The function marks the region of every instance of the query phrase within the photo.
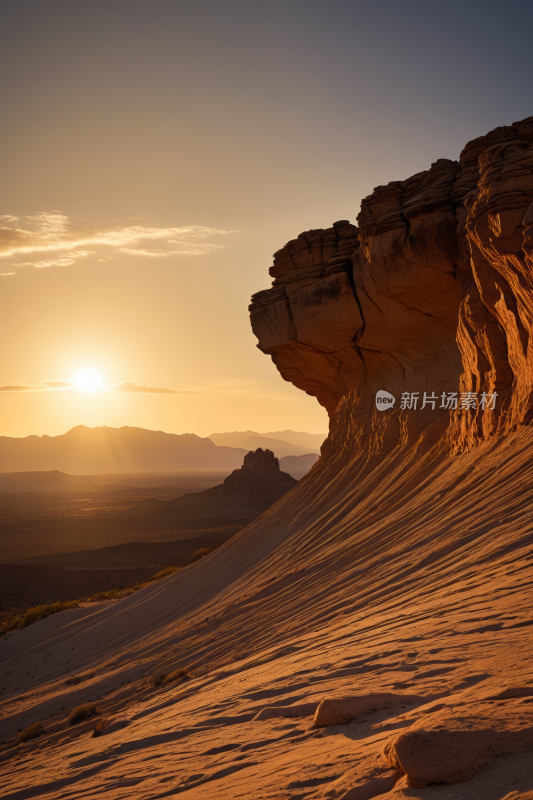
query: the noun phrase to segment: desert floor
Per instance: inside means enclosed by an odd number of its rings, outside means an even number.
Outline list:
[[[123,600],[61,613],[0,640],[2,702],[0,792],[11,800],[26,798],[213,798],[388,800],[395,798],[497,800],[533,790],[533,668],[531,664],[533,624],[531,585],[533,574],[533,433],[527,429],[452,459],[436,453],[399,452],[361,468],[348,454],[332,470],[322,463],[272,508],[201,561]],[[14,735],[40,720],[46,734],[13,747]],[[68,712],[82,703],[96,703],[94,716],[69,726]],[[186,667],[191,675],[154,686],[150,675],[166,675]],[[92,731],[99,723],[104,734],[93,739]],[[65,682],[81,674],[80,683]]]
[[[30,607],[61,601],[80,600],[96,593],[117,588],[126,588],[145,581],[166,565],[186,566],[192,562],[192,555],[201,548],[214,549],[244,527],[251,515],[245,510],[243,519],[229,520],[220,515],[186,521],[180,517],[160,518],[163,504],[188,492],[201,491],[221,483],[227,473],[197,472],[188,473],[97,476],[96,491],[34,492],[0,493],[0,623],[22,613]]]

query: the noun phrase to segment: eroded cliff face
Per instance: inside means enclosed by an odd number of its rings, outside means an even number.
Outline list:
[[[304,232],[275,254],[270,274],[275,278],[271,289],[254,294],[250,308],[252,326],[261,350],[271,356],[283,378],[317,398],[331,416],[330,448],[337,431],[358,449],[383,450],[416,441],[430,445],[441,439],[452,450],[469,449],[475,442],[529,421],[533,402],[531,365],[533,210],[533,117],[470,141],[457,162],[440,158],[425,172],[378,187],[362,202],[357,227],[344,220],[329,228]],[[384,389],[396,398],[395,407],[384,412],[375,410],[376,391]],[[400,409],[402,394],[417,395],[417,408]],[[472,407],[461,407],[461,396],[470,391],[478,396]],[[482,396],[496,393],[496,400],[481,403]],[[446,398],[456,393],[457,407]],[[424,405],[424,394],[437,400]]]
[[[532,288],[533,262],[533,117],[506,128],[501,128],[468,144],[462,154],[464,189],[463,206],[458,217],[458,241],[463,263],[471,269],[471,279],[467,272],[463,288],[457,339],[463,359],[462,391],[498,391],[499,399],[494,412],[455,415],[450,430],[450,441],[468,445],[495,432],[507,432],[531,420],[532,396],[531,343],[533,304]]]

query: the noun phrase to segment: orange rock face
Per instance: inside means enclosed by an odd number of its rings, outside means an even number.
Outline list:
[[[250,307],[252,326],[261,350],[270,355],[284,378],[315,397],[329,412],[333,432],[350,418],[352,437],[357,443],[388,448],[416,439],[424,432],[426,441],[433,444],[448,429],[447,446],[458,451],[497,432],[509,431],[530,418],[533,403],[531,369],[533,210],[533,117],[470,142],[457,162],[439,158],[426,172],[376,188],[362,203],[357,228],[344,220],[330,228],[305,232],[276,253],[270,273],[275,278],[272,289],[255,294]],[[384,419],[376,410],[375,395],[383,389],[397,399]],[[416,398],[417,407],[400,408],[404,392]]]

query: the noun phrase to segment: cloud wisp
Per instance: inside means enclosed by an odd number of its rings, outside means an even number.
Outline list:
[[[68,217],[57,210],[20,218],[9,215],[0,215],[0,259],[18,259],[8,262],[10,266],[43,268],[71,266],[78,259],[91,255],[104,255],[104,260],[119,253],[140,257],[163,258],[174,256],[193,256],[202,255],[211,251],[228,247],[224,242],[206,240],[237,233],[237,231],[229,231],[197,225],[178,227],[154,227],[139,225],[92,226],[75,224]]]
[[[141,393],[164,394],[196,394],[197,392],[185,390],[179,390],[167,388],[155,387],[148,387],[141,385],[137,385],[128,381],[106,387],[116,391]]]
[[[12,385],[0,386],[0,392],[22,392],[27,391],[34,392],[39,391],[62,390],[70,390],[81,389],[76,381],[70,380],[54,380],[56,381],[26,382],[20,385]],[[197,394],[198,392],[193,391],[159,387],[149,387],[132,383],[133,382],[125,381],[117,384],[105,383],[98,387],[96,391],[114,391],[140,393],[163,394]]]
[[[229,381],[194,385],[189,389],[179,389],[163,387],[152,387],[127,381],[113,383],[105,381],[100,384],[92,391],[99,392],[122,392],[140,394],[206,395],[244,397],[264,396],[263,382],[247,379],[237,379]],[[0,392],[35,392],[75,390],[84,390],[76,380],[67,379],[32,382],[21,380],[19,385],[10,385],[0,386]]]

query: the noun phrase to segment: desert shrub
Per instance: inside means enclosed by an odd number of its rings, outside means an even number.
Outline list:
[[[111,596],[115,596],[113,590],[109,592],[99,592],[92,595],[88,598],[88,602],[97,602],[109,599],[111,599]]]
[[[76,601],[68,601],[66,602],[58,602],[51,604],[38,606],[30,609],[20,616],[6,623],[0,630],[2,635],[11,631],[19,630],[28,626],[53,614],[67,609],[78,608],[80,604]]]
[[[129,596],[133,594],[136,590],[135,588],[128,588],[118,591],[117,596],[116,594],[117,599],[121,599]]]
[[[81,675],[72,676],[68,678],[64,681],[64,685],[76,685],[86,680],[93,678],[95,674],[93,671],[88,673],[80,674]]]
[[[195,552],[192,556],[193,561],[197,561],[209,554],[211,552],[211,548],[201,548]]]
[[[15,744],[19,744],[37,737],[44,732],[42,728],[42,722],[36,722],[31,726],[24,730],[19,733],[18,734],[15,739]]]
[[[181,668],[171,672],[164,677],[162,683],[165,684],[177,680],[181,680],[188,679],[191,677],[189,668]]]
[[[165,676],[158,674],[154,674],[150,676],[147,679],[146,683],[155,686],[160,686],[163,681]]]
[[[150,581],[158,580],[166,577],[174,573],[180,569],[180,567],[174,566],[167,566],[153,576],[149,578],[149,582]]]
[[[75,707],[70,713],[68,718],[71,725],[75,724],[94,715],[96,712],[96,703],[87,703],[82,705]]]
[[[115,599],[119,593],[119,589],[114,589],[103,592],[98,592],[87,599],[91,602],[106,600]]]
[[[134,593],[137,589],[142,587],[131,587],[133,588],[119,589],[115,589],[109,590],[105,592],[99,592],[92,595],[88,598],[88,602],[97,602],[105,600],[118,599],[129,596]]]

